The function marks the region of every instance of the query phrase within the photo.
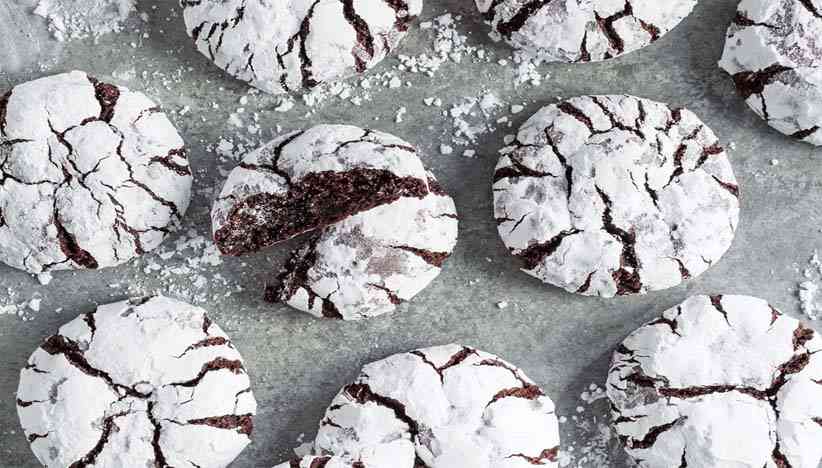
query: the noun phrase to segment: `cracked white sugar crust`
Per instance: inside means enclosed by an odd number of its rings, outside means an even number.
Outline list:
[[[422,467],[433,468],[468,466],[475,468],[530,468],[535,465],[556,467],[559,444],[558,424],[553,403],[547,395],[516,367],[491,354],[459,345],[446,345],[399,354],[365,366],[355,382],[343,388],[331,404],[321,424],[315,444],[317,452],[355,457],[365,448],[396,440],[410,440],[414,445]]]
[[[44,78],[15,86],[0,99],[0,262],[35,274],[52,270],[100,268],[118,265],[156,248],[184,214],[189,204],[192,180],[183,140],[163,112],[142,93],[98,81],[82,72],[76,71]]]
[[[451,254],[457,241],[458,223],[454,202],[447,194],[431,192],[422,199],[405,197],[351,217],[324,230],[295,254],[280,280],[282,284],[275,293],[278,299],[297,309],[316,316],[354,320],[369,318],[394,311],[400,303],[411,300],[438,276],[446,260]],[[428,186],[436,186],[432,178]]]
[[[209,320],[202,309],[164,297],[150,297],[105,305],[66,324],[35,351],[22,371],[17,396],[17,407],[21,425],[34,453],[44,466],[52,468],[99,466],[221,468],[227,466],[249,443],[256,406],[241,356],[223,331]]]
[[[514,47],[540,60],[552,62],[593,62],[607,60],[643,48],[656,41],[675,27],[692,12],[697,0],[535,0],[475,0],[477,7],[491,24],[493,39],[504,40]]]
[[[819,44],[819,38],[822,33],[822,2],[818,0],[742,0],[739,5],[737,14],[728,31],[724,52],[718,65],[733,76],[738,91],[752,109],[772,127],[786,135],[816,145],[822,145],[822,92],[820,66],[822,62],[822,49]]]
[[[726,466],[758,468],[816,468],[822,458],[822,368],[822,340],[816,332],[794,319],[781,314],[764,300],[745,296],[695,296],[632,333],[616,350],[608,377],[607,390],[613,409],[613,424],[627,451],[643,467],[707,467]]]
[[[331,82],[364,72],[383,60],[404,38],[411,24],[422,11],[422,0],[289,0],[273,2],[261,0],[183,0],[184,18],[188,33],[194,40],[197,49],[229,74],[262,90],[275,94],[305,90],[324,82]]]
[[[546,282],[579,294],[607,297],[645,293],[675,286],[702,273],[719,260],[732,243],[739,218],[739,189],[727,155],[713,132],[692,112],[630,96],[583,96],[543,108],[524,124],[512,146],[505,149],[496,169],[494,186],[494,207],[499,233],[511,253],[523,261],[525,272]]]
[[[276,466],[275,468],[402,468],[414,468],[415,462],[415,452],[413,444],[407,440],[397,440],[362,449],[356,457],[344,456],[322,455],[307,456],[296,458]]]

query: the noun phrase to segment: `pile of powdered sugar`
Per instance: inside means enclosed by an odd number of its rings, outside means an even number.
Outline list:
[[[125,21],[135,9],[135,0],[40,0],[35,8],[34,13],[46,19],[48,23],[48,28],[57,40],[64,41],[91,37],[96,38],[104,34],[121,31]]]

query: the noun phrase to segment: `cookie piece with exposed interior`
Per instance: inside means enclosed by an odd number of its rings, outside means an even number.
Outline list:
[[[149,297],[100,306],[95,312],[82,315],[62,327],[36,350],[22,371],[17,396],[17,409],[22,427],[34,453],[43,466],[57,468],[89,466],[219,468],[227,467],[250,442],[256,405],[241,356],[226,334],[208,318],[201,308],[163,297]]]
[[[496,356],[472,348],[456,345],[446,345],[399,354],[365,366],[360,375],[353,383],[343,388],[333,401],[321,423],[315,446],[317,452],[356,457],[363,448],[394,440],[410,440],[416,448],[417,466],[429,468],[451,468],[458,466],[477,468],[530,468],[535,465],[558,467],[559,434],[553,401],[520,370]]]
[[[423,198],[429,191],[426,171],[413,146],[399,138],[377,131],[342,125],[320,125],[304,131],[296,132],[279,138],[246,156],[239,166],[231,172],[212,210],[214,239],[223,254],[240,255],[256,251],[313,230],[331,225],[351,216],[405,197]]]
[[[16,86],[0,98],[0,261],[33,274],[54,270],[91,269],[116,266],[156,248],[184,215],[190,200],[192,176],[182,138],[160,108],[142,93],[99,81],[82,72],[75,71],[39,79]]]
[[[183,15],[187,30],[199,51],[227,73],[260,89],[273,94],[311,89],[322,83],[335,81],[364,72],[380,62],[397,47],[422,9],[423,0],[286,0],[273,2],[260,0],[182,0]]]
[[[698,0],[583,0],[475,0],[477,7],[491,25],[493,39],[505,41],[515,48],[540,61],[573,63],[604,61],[643,48],[655,42],[675,27],[692,12]]]
[[[319,317],[353,320],[369,318],[391,312],[401,303],[411,299],[426,287],[439,275],[446,260],[451,254],[457,241],[458,223],[454,202],[432,177],[428,186],[435,189],[423,198],[405,197],[351,217],[325,229],[295,252],[276,284],[270,285],[267,291],[267,299],[274,302],[284,302],[297,309]]]
[[[608,378],[607,392],[612,404],[613,425],[627,451],[642,468],[682,466],[700,468],[731,466],[756,468],[817,467],[822,456],[822,377],[822,340],[816,332],[793,318],[783,315],[763,300],[744,296],[696,296],[667,311],[659,318],[634,331],[615,351]]]
[[[496,169],[493,186],[495,215],[500,236],[509,250],[523,262],[526,273],[574,293],[606,297],[646,293],[671,287],[702,273],[719,260],[731,245],[739,219],[739,189],[727,155],[715,134],[693,112],[630,96],[583,96],[545,107],[524,123],[512,145],[505,149]]]
[[[457,216],[454,203],[442,187],[424,167],[415,148],[399,138],[377,131],[342,125],[321,125],[281,137],[250,154],[231,173],[212,210],[213,231],[216,244],[225,255],[243,255],[284,241],[304,233],[315,231],[312,237],[294,253],[276,282],[266,288],[266,300],[284,303],[319,317],[355,320],[373,317],[393,311],[401,302],[410,300],[434,279],[453,250],[457,236]]]
[[[822,145],[822,84],[822,49],[817,45],[822,32],[822,3],[814,0],[744,0],[739,4],[737,14],[728,31],[724,52],[719,65],[732,76],[739,94],[754,111],[772,127],[784,134],[815,145]]]

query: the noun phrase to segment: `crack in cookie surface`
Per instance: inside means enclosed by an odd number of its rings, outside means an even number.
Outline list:
[[[182,139],[164,114],[145,95],[91,78],[80,71],[40,79],[19,85],[6,94],[0,102],[0,211],[3,221],[0,225],[0,261],[35,274],[50,270],[103,268],[118,265],[157,247],[184,214],[189,204],[192,179]]]
[[[46,467],[127,466],[186,467],[193,468],[225,468],[250,441],[256,406],[240,356],[218,326],[202,327],[207,320],[202,309],[161,297],[148,298],[100,306],[95,313],[83,315],[61,328],[59,333],[47,339],[32,356],[21,374],[17,406],[21,424],[36,456]]]
[[[499,234],[511,252],[522,260],[526,273],[574,293],[607,297],[643,293],[673,286],[699,275],[721,258],[732,242],[739,216],[739,189],[726,153],[713,133],[691,112],[631,96],[585,96],[545,107],[524,124],[512,146],[505,148],[496,169],[493,187],[495,211]]]
[[[229,74],[256,87],[273,94],[311,89],[323,83],[336,81],[368,70],[381,61],[398,46],[406,34],[410,24],[422,11],[422,0],[368,0],[355,2],[351,0],[290,0],[272,3],[261,0],[202,0],[182,2],[183,14],[187,29],[198,50]],[[332,29],[335,34],[324,34]]]
[[[475,0],[477,7],[486,17],[492,25],[492,37],[503,40],[539,60],[571,63],[600,61],[610,59],[647,46],[655,42],[675,27],[690,14],[697,0],[674,0],[666,2],[640,2],[632,0],[614,1],[595,0],[584,2],[573,0]]]
[[[725,463],[756,467],[814,466],[822,460],[822,450],[813,442],[814,422],[822,412],[818,380],[822,372],[818,354],[822,347],[822,341],[814,331],[794,319],[783,315],[762,300],[744,296],[694,296],[633,333],[615,351],[606,387],[612,404],[613,423],[628,453],[643,467],[670,466],[672,460],[682,460],[688,466],[715,466]]]

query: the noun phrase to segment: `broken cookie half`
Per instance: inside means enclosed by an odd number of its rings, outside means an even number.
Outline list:
[[[161,109],[142,93],[99,81],[83,72],[75,71],[39,79],[16,86],[0,98],[0,262],[34,274],[56,270],[104,268],[119,265],[156,248],[181,219],[189,206],[192,177],[183,140]]]
[[[650,45],[674,28],[693,11],[697,0],[538,0],[475,0],[477,7],[492,27],[491,37],[496,40],[504,40],[515,48],[540,61],[576,63],[581,62],[597,62],[617,57]]]
[[[494,210],[500,236],[510,252],[521,260],[525,272],[550,284],[578,294],[605,297],[640,294],[672,287],[701,274],[718,261],[730,247],[739,221],[739,188],[727,154],[714,133],[691,111],[631,96],[581,96],[541,109],[523,125],[512,145],[504,149],[496,169],[493,185]]]
[[[559,455],[558,423],[551,399],[518,368],[494,355],[469,347],[454,344],[401,353],[365,366],[356,380],[343,388],[331,403],[321,423],[314,447],[315,456],[332,456],[342,460],[367,460],[376,451],[394,451],[394,464],[364,463],[365,468],[392,468],[412,466],[419,468],[530,468],[534,466],[557,467]]]
[[[607,392],[612,405],[614,428],[626,450],[642,468],[695,467],[748,467],[753,468],[818,467],[822,456],[822,343],[818,333],[802,323],[782,314],[763,300],[750,296],[694,296],[632,333],[615,351],[607,382]]]
[[[377,131],[339,125],[323,125],[281,137],[247,156],[230,175],[212,210],[214,237],[217,246],[225,255],[242,255],[274,245],[304,233],[312,232],[312,237],[294,253],[276,283],[267,288],[266,299],[281,302],[319,317],[353,320],[377,316],[391,311],[423,290],[438,274],[456,244],[458,223],[454,202],[424,167],[414,147],[396,137]]]
[[[143,467],[222,468],[228,466],[250,442],[256,405],[242,358],[227,335],[207,317],[203,309],[163,297],[149,297],[100,306],[96,311],[82,315],[62,327],[36,350],[21,373],[17,397],[17,410],[23,430],[37,459],[47,468],[84,467]]]

